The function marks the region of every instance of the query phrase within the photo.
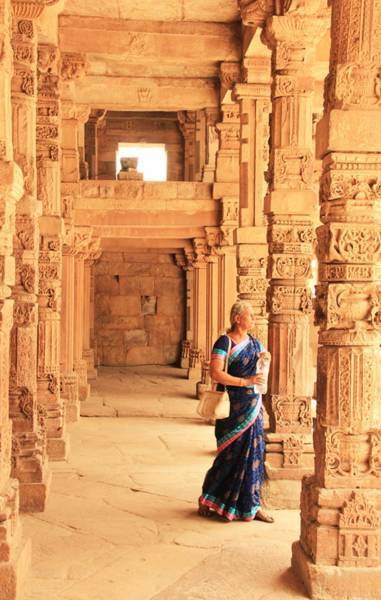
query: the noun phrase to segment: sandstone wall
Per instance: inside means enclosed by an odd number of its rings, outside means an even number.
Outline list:
[[[112,112],[107,114],[103,128],[98,133],[98,179],[115,179],[115,155],[119,143],[152,143],[165,144],[168,155],[168,181],[180,181],[184,179],[184,144],[182,135],[178,126],[176,115],[171,113],[146,113]]]
[[[171,254],[153,250],[141,250],[128,252],[104,252],[99,262],[95,267],[95,333],[98,351],[98,360],[101,365],[171,364],[178,360],[180,349],[180,343],[184,335],[185,289],[184,271],[175,265]]]

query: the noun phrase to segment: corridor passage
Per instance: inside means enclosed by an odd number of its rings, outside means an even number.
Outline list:
[[[216,519],[203,519],[196,513],[196,504],[204,474],[211,463],[215,446],[213,428],[196,418],[195,384],[185,379],[184,371],[170,367],[101,368],[90,399],[82,407],[83,418],[70,428],[71,452],[68,462],[53,463],[53,482],[45,513],[22,516],[25,534],[33,540],[32,569],[26,584],[26,600],[258,600],[280,600],[304,598],[303,590],[290,571],[291,543],[299,537],[299,511],[276,511],[276,524],[227,522]]]

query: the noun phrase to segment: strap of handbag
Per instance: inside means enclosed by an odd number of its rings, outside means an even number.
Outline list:
[[[229,343],[227,353],[225,360],[224,372],[227,373],[228,369],[228,361],[232,345],[232,339],[229,337],[231,336],[227,336],[229,340]]]
[[[228,361],[232,345],[232,339],[227,335],[229,341],[227,353],[225,358],[224,371],[226,374],[228,371]],[[212,389],[215,389],[216,387],[216,382],[212,382]],[[226,390],[226,385],[224,385],[224,389]]]

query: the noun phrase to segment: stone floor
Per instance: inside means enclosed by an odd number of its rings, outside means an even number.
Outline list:
[[[83,415],[91,415],[71,427],[71,455],[67,463],[54,464],[53,484],[46,511],[42,514],[24,515],[23,520],[26,534],[32,538],[33,550],[32,570],[26,584],[25,600],[278,600],[305,598],[303,590],[289,569],[291,542],[298,538],[299,522],[298,511],[277,511],[275,525],[259,523],[227,523],[217,519],[205,520],[198,516],[195,507],[204,474],[213,459],[215,444],[212,428],[195,417],[194,383],[189,383],[181,370],[168,367],[103,368],[93,388],[92,398],[83,407]]]

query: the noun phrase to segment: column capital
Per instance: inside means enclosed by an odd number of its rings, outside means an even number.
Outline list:
[[[87,65],[86,60],[86,56],[80,53],[64,52],[61,55],[61,78],[66,82],[73,80],[77,80],[82,78],[85,74]]]
[[[271,49],[276,49],[286,65],[291,62],[303,62],[307,51],[312,52],[318,42],[327,30],[329,26],[329,14],[326,8],[325,12],[313,14],[287,14],[280,16],[274,16],[268,19],[267,23],[262,35],[263,42]]]
[[[81,227],[76,226],[74,230],[74,238],[73,243],[75,255],[79,258],[86,259],[89,251],[89,247],[92,237],[93,232],[93,228],[85,226]]]
[[[205,258],[208,252],[208,248],[207,243],[205,238],[195,238],[192,240],[195,257],[193,262],[193,266],[202,266],[205,262]]]
[[[260,27],[264,27],[268,18],[274,15],[281,16],[288,14],[309,15],[317,15],[322,11],[327,10],[327,0],[238,0],[243,24],[255,28]]]
[[[255,99],[270,99],[270,95],[271,91],[269,83],[243,83],[241,84],[237,84],[234,86],[233,93],[232,97],[238,101],[242,99],[248,98]]]
[[[59,49],[56,45],[45,43],[39,43],[37,51],[37,66],[40,73],[49,73],[56,66],[59,56]]]
[[[30,19],[34,19],[39,17],[42,13],[45,7],[51,6],[57,3],[59,0],[12,0],[12,7],[13,15],[17,18]]]
[[[243,24],[255,28],[264,26],[268,18],[273,14],[274,10],[275,0],[239,0],[239,7]]]
[[[220,65],[219,75],[221,86],[225,88],[225,90],[232,90],[235,84],[241,81],[241,62],[221,62]]]

